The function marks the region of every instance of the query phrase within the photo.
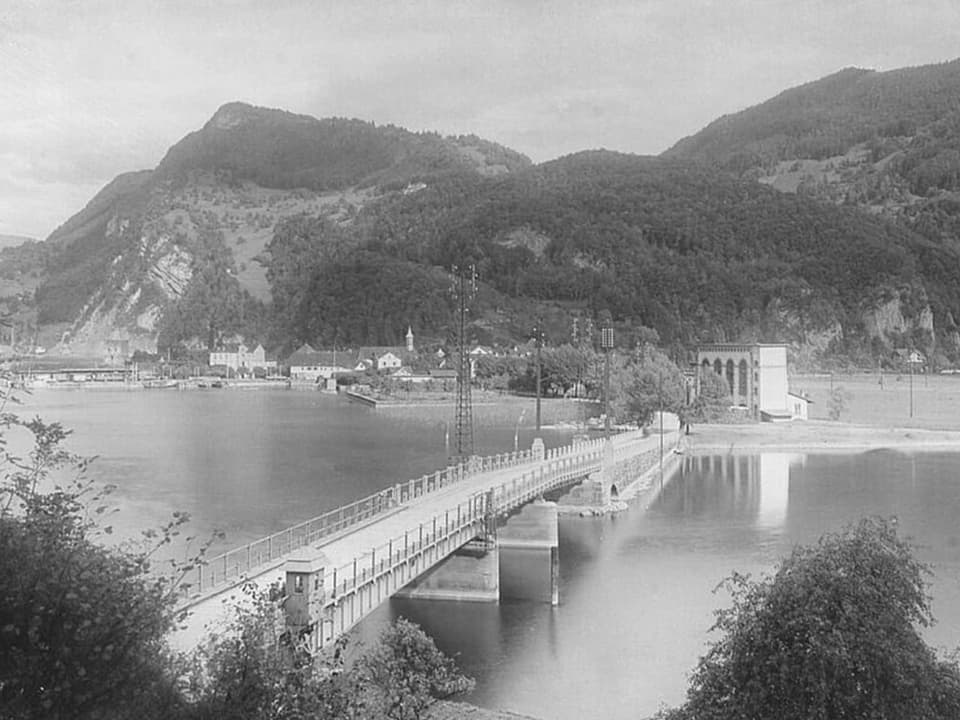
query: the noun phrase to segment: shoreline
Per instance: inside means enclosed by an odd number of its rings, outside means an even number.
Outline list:
[[[881,449],[927,451],[960,450],[960,430],[907,427],[886,427],[852,424],[841,422],[809,420],[786,423],[762,423],[739,425],[710,424],[695,426],[692,433],[686,436],[687,451],[691,454],[704,454],[722,452],[751,452],[759,450],[772,450],[822,452],[838,452]]]

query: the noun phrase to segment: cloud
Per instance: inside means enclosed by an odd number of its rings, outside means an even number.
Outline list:
[[[87,0],[7,0],[0,12],[0,156],[6,158],[7,189],[0,199],[0,221],[12,232],[28,230],[8,227],[21,205],[32,209],[26,227],[51,229],[76,207],[79,189],[99,188],[120,172],[155,166],[170,145],[203,124],[224,101],[239,100],[321,116],[347,116],[452,134],[474,133],[510,146],[540,161],[585,148],[602,147],[638,153],[657,153],[721,115],[737,111],[791,87],[851,65],[885,68],[947,60],[957,54],[954,29],[960,25],[960,4],[947,0],[636,0],[522,2],[507,0],[359,0],[340,2],[234,0],[222,2]]]

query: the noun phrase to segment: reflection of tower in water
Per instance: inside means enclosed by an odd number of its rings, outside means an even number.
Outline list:
[[[789,499],[790,466],[803,457],[786,453],[738,454],[729,453],[725,455],[689,456],[684,459],[681,469],[681,476],[667,486],[657,504],[664,511],[694,516],[719,516],[753,521],[762,527],[777,527],[785,522]]]

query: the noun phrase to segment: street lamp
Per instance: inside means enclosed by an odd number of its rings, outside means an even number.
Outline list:
[[[517,421],[515,429],[514,446],[514,453],[518,452],[518,439],[519,427],[522,421],[525,414],[525,409],[522,409]]]

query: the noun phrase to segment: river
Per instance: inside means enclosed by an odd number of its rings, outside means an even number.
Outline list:
[[[874,451],[851,454],[770,453],[687,459],[648,508],[635,507],[615,517],[560,519],[560,603],[558,607],[528,603],[475,604],[394,600],[365,622],[361,634],[370,638],[387,619],[401,614],[421,624],[478,682],[469,701],[551,719],[648,717],[662,705],[681,703],[689,672],[706,646],[713,610],[726,601],[712,590],[729,572],[766,572],[797,543],[807,543],[866,514],[895,515],[904,534],[915,539],[921,558],[933,565],[933,610],[940,622],[924,633],[933,645],[954,648],[960,640],[960,453]],[[25,414],[36,412],[74,429],[71,448],[100,456],[90,470],[95,479],[117,484],[118,526],[123,534],[156,523],[175,509],[191,511],[197,530],[226,529],[230,546],[245,542],[402,480],[431,471],[445,463],[448,407],[371,410],[315,393],[218,391],[95,393],[40,392],[28,399]],[[479,452],[511,450],[521,405],[515,404],[478,409],[475,436]],[[523,448],[534,438],[529,407],[517,435]],[[567,440],[570,431],[545,431],[548,446]]]

